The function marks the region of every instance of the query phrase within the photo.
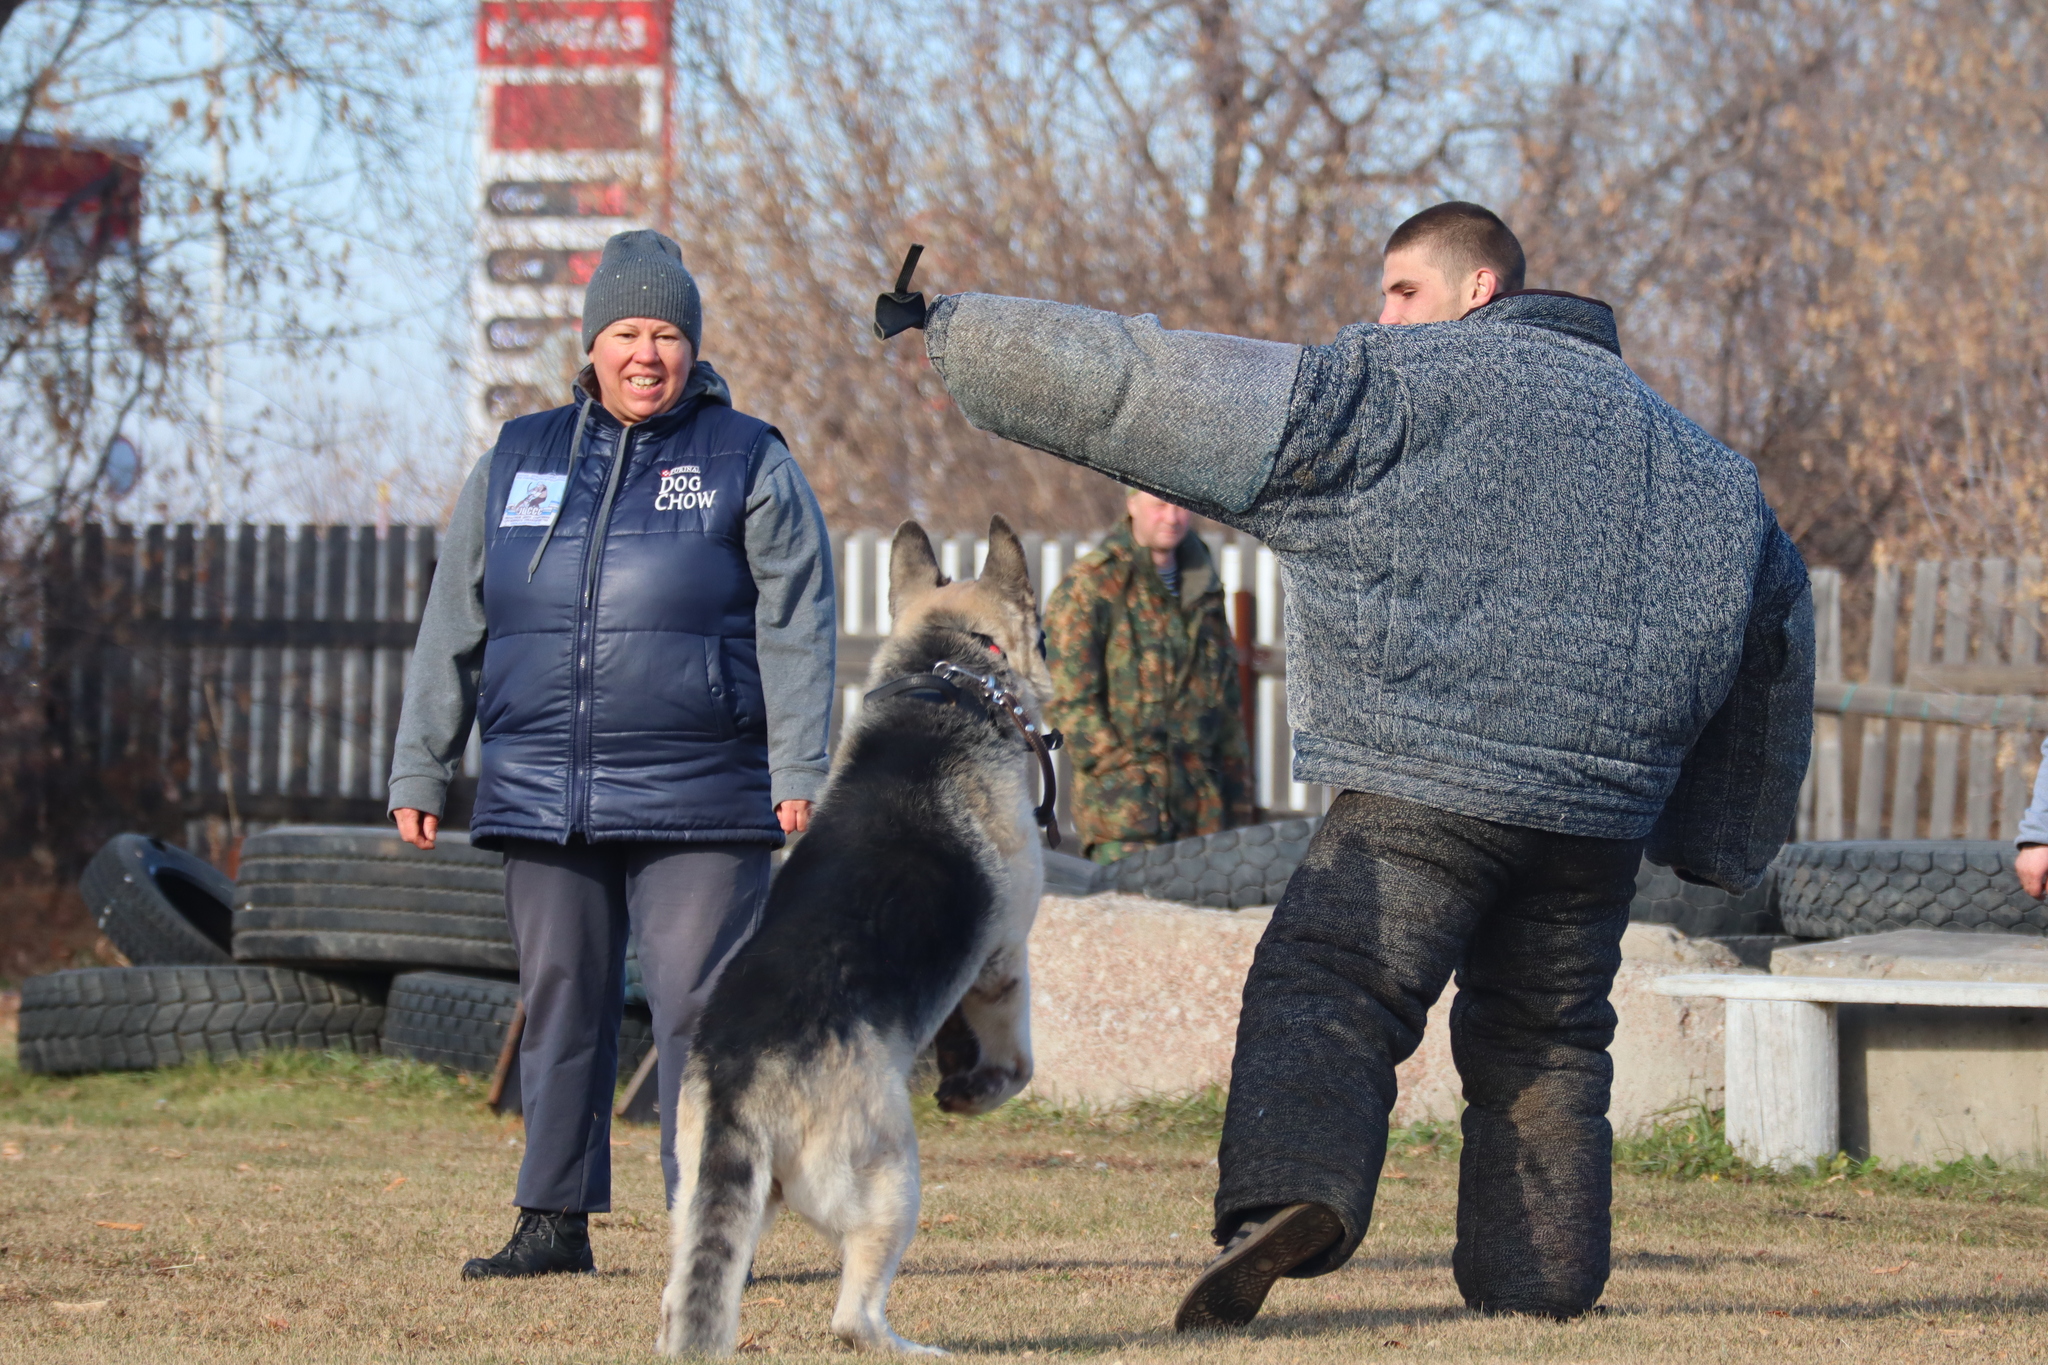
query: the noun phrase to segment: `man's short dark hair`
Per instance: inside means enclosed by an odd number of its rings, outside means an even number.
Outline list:
[[[1452,284],[1482,267],[1495,273],[1500,294],[1523,289],[1526,271],[1525,254],[1516,236],[1496,214],[1479,204],[1451,200],[1423,210],[1402,223],[1387,240],[1386,254],[1409,248],[1422,248],[1451,278]]]

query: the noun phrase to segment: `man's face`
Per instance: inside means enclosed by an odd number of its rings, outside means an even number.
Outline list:
[[[1133,492],[1128,495],[1127,504],[1134,542],[1146,550],[1165,551],[1175,549],[1187,535],[1192,515],[1185,509],[1144,492]]]
[[[1381,325],[1404,325],[1456,320],[1492,298],[1498,290],[1497,275],[1484,267],[1453,281],[1423,247],[1410,247],[1387,253],[1382,276],[1383,310],[1378,320]]]
[[[660,320],[633,318],[616,321],[597,335],[590,352],[604,406],[624,424],[637,424],[667,411],[680,397],[694,362],[694,350],[676,325]]]

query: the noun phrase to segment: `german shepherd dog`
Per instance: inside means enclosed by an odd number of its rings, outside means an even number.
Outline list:
[[[939,1104],[950,1113],[986,1113],[1020,1091],[1032,1076],[1026,944],[1043,886],[1043,859],[1033,804],[1043,700],[1051,694],[1038,611],[1021,542],[1000,516],[990,523],[986,564],[978,581],[948,582],[920,525],[906,521],[892,540],[889,597],[894,626],[869,671],[870,701],[847,727],[812,823],[775,878],[758,930],[727,966],[707,1005],[681,1085],[676,1142],[681,1177],[673,1213],[673,1267],[663,1295],[658,1352],[726,1355],[735,1349],[742,1294],[758,1241],[784,1203],[839,1246],[843,1270],[831,1329],[854,1347],[941,1355],[895,1334],[885,1317],[886,1296],[918,1223],[918,1152],[907,1083],[916,1057],[938,1036]],[[966,678],[975,699],[951,698],[939,680]]]

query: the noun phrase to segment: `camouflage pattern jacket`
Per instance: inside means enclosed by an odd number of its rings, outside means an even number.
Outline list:
[[[1177,550],[1181,592],[1172,599],[1148,552],[1135,546],[1127,520],[1098,549],[1078,561],[1053,594],[1047,617],[1048,654],[1055,690],[1049,717],[1065,733],[1075,771],[1072,814],[1085,854],[1105,863],[1141,847],[1246,824],[1254,818],[1247,740],[1241,717],[1237,656],[1224,612],[1221,586],[1205,544],[1191,533]]]

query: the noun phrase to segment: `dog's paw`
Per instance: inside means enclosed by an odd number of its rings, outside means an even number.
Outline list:
[[[946,1356],[952,1354],[943,1348],[911,1341],[896,1333],[884,1322],[878,1329],[864,1326],[834,1330],[844,1343],[855,1350],[921,1356]]]
[[[1028,1067],[979,1066],[970,1071],[942,1077],[936,1092],[936,1100],[942,1111],[959,1114],[977,1114],[989,1112],[1022,1090],[1030,1075]]]

